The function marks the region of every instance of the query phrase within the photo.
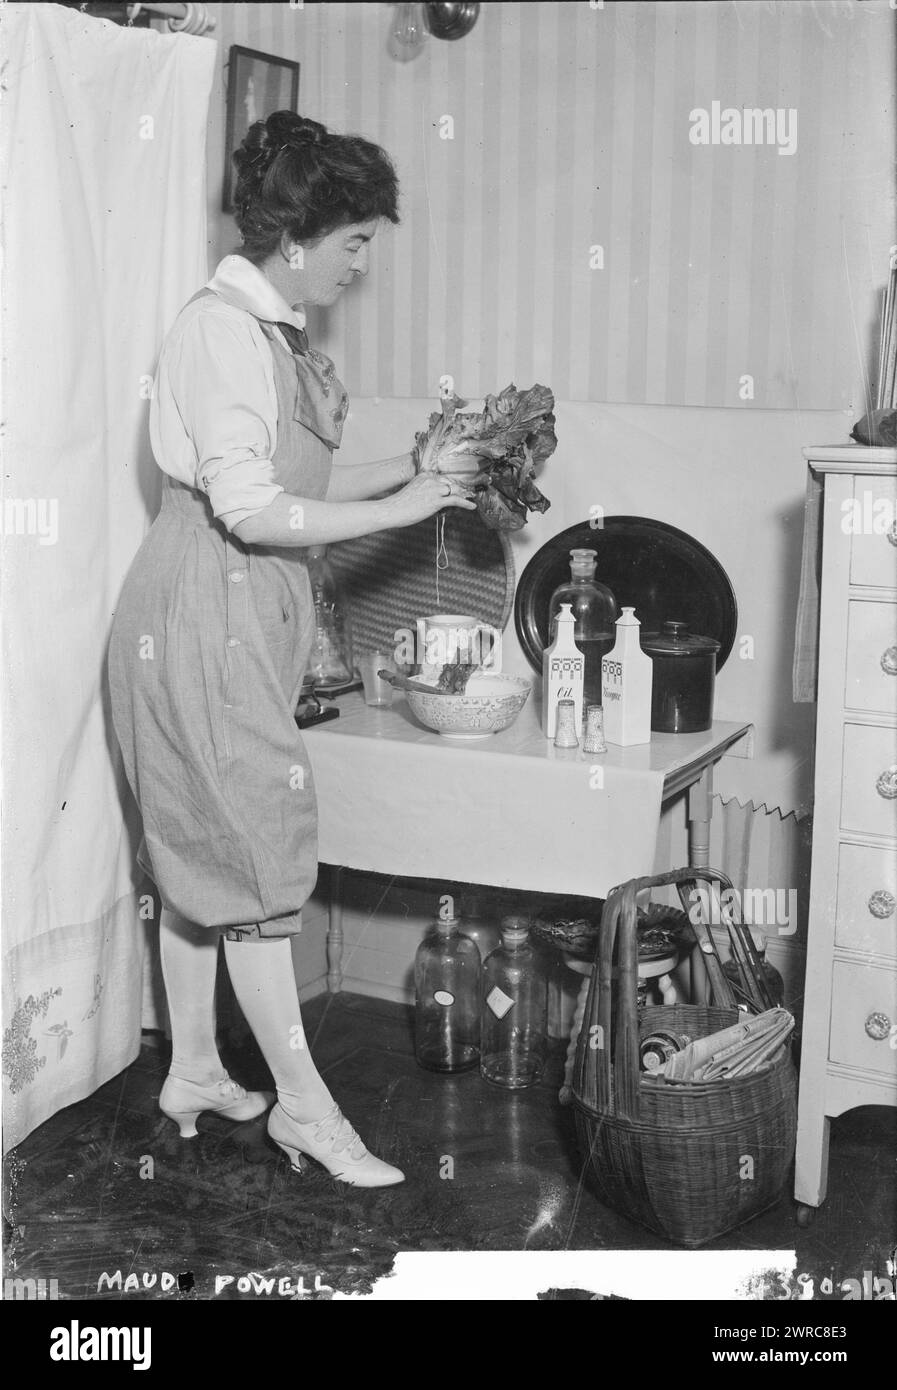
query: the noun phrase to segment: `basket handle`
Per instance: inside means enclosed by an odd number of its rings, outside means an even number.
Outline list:
[[[599,1022],[602,1026],[602,1037],[609,1039],[614,1028],[613,1093],[604,1095],[604,1103],[619,1114],[635,1120],[639,1118],[640,1075],[639,1071],[637,993],[638,958],[637,945],[637,895],[646,889],[676,885],[702,951],[710,980],[712,1001],[720,1007],[735,1008],[734,996],[722,968],[708,925],[702,921],[694,921],[685,887],[699,879],[731,889],[731,882],[726,875],[715,869],[691,866],[664,873],[630,880],[612,891],[605,904],[593,974],[598,976]],[[612,986],[614,939],[619,935],[616,1002],[614,1007]],[[598,1079],[599,1099],[603,1089],[599,1064]],[[603,1059],[609,1071],[609,1058]]]
[[[587,999],[577,1045],[574,1066],[574,1093],[580,1096],[588,1107],[605,1111],[611,1109],[611,1044],[613,955],[622,903],[622,893],[616,890],[605,899],[596,946],[595,958],[589,981]]]
[[[730,984],[724,973],[709,926],[695,910],[692,894],[686,891],[688,886],[700,879],[719,886],[726,890],[732,890],[732,883],[727,875],[713,868],[689,866],[662,874],[631,880],[637,894],[646,889],[676,885],[682,906],[688,917],[700,948],[710,981],[712,1001],[719,1007],[733,1008],[737,1006]],[[611,896],[629,885],[612,890]]]
[[[658,875],[639,878],[627,881],[635,884],[637,894],[646,889],[665,886],[681,886],[699,879],[718,883],[731,890],[732,885],[731,880],[721,871],[708,867],[687,866]],[[624,883],[611,890],[611,896],[627,887],[629,883]]]

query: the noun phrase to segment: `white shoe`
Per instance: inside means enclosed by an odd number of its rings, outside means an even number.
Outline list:
[[[404,1172],[376,1158],[368,1151],[358,1135],[336,1105],[319,1120],[303,1124],[292,1119],[278,1102],[272,1109],[268,1121],[268,1134],[289,1157],[294,1171],[302,1173],[301,1153],[307,1155],[320,1163],[339,1180],[355,1186],[372,1188],[397,1184],[405,1180]]]
[[[163,1086],[159,1103],[164,1114],[178,1124],[182,1139],[197,1136],[196,1119],[201,1112],[210,1111],[235,1121],[246,1121],[261,1115],[270,1106],[272,1097],[264,1092],[248,1092],[225,1073],[219,1080],[208,1085],[201,1085],[169,1074]]]

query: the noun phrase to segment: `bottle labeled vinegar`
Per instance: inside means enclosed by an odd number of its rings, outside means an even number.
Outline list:
[[[529,943],[529,926],[526,918],[511,917],[501,920],[502,945],[487,957],[483,967],[483,1003],[480,1070],[484,1079],[506,1089],[521,1089],[537,1082],[544,1066],[547,1043],[547,981],[538,956]]]
[[[479,1059],[480,1025],[481,961],[479,946],[460,930],[461,922],[448,910],[444,909],[416,951],[414,970],[415,992],[415,1053],[418,1063],[426,1069],[441,1072],[455,1072],[469,1069],[477,1065]]]
[[[640,625],[632,607],[624,607],[615,625],[617,636],[613,650],[602,659],[602,686],[605,738],[607,743],[624,746],[651,742],[651,705],[653,674],[653,662],[640,646]]]

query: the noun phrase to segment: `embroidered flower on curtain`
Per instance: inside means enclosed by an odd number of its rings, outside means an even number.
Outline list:
[[[30,994],[24,1002],[18,1001],[10,1024],[3,1034],[3,1073],[9,1077],[11,1091],[15,1094],[33,1081],[39,1072],[46,1064],[46,1057],[37,1057],[37,1039],[31,1037],[32,1024],[36,1017],[45,1017],[52,999],[62,994],[62,987],[46,991],[36,998]]]

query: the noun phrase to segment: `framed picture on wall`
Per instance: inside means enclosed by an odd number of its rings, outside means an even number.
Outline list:
[[[231,159],[232,152],[239,146],[252,124],[278,110],[298,111],[300,64],[283,58],[232,44],[228,52],[225,163],[222,207],[225,212],[232,212],[235,175]]]

